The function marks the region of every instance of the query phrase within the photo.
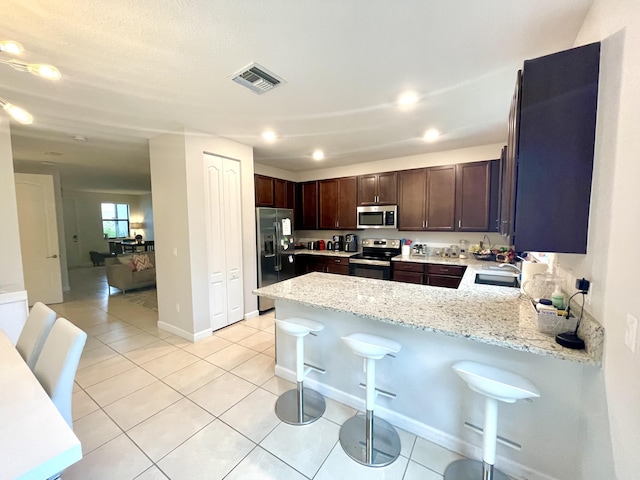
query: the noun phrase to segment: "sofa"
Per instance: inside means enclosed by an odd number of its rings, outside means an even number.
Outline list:
[[[124,293],[129,290],[156,285],[155,251],[141,253],[124,255],[119,255],[116,257],[110,257],[105,259],[108,286],[120,289]],[[144,256],[148,258],[139,258]]]

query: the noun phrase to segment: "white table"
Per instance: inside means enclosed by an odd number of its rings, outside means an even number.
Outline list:
[[[81,443],[67,424],[49,397],[8,338],[4,331],[0,330],[0,478],[4,480],[22,479],[43,480],[61,471],[82,458]]]

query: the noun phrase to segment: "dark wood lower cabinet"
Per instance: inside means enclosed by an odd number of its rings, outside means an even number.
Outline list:
[[[452,288],[458,288],[459,285],[466,270],[466,266],[461,266],[442,264],[429,264],[414,262],[393,262],[393,270],[392,277],[394,281]]]
[[[318,255],[298,254],[295,259],[296,263],[296,274],[301,275],[312,272],[331,273],[345,275],[349,275],[349,257],[335,257],[328,255]]]

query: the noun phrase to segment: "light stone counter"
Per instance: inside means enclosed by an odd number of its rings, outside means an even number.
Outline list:
[[[299,249],[294,251],[294,255],[300,255],[302,254],[318,256],[339,257],[347,258],[362,252],[347,252],[343,251],[321,250],[317,250]]]
[[[475,274],[487,262],[479,262],[474,259],[442,259],[460,265],[466,265],[467,269],[458,289],[454,289],[320,273],[312,273],[255,290],[254,294],[298,303],[302,305],[351,314],[373,320],[469,340],[569,361],[601,365],[603,331],[601,326],[589,319],[584,319],[579,332],[587,345],[587,351],[571,350],[556,344],[554,337],[538,332],[536,325],[536,312],[528,298],[516,288],[474,284]],[[437,259],[426,257],[423,263],[444,263]]]

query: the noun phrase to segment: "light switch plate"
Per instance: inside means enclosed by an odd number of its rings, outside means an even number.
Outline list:
[[[638,319],[631,315],[632,314],[627,314],[625,333],[625,343],[630,350],[635,353],[636,349],[638,324]]]

